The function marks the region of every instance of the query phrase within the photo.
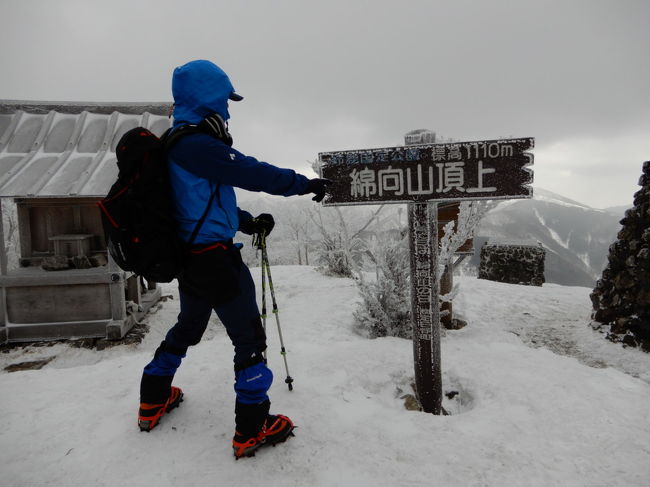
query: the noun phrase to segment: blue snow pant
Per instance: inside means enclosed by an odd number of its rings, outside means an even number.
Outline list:
[[[227,302],[213,306],[209,299],[179,290],[180,298],[180,311],[177,322],[167,333],[164,341],[158,349],[152,361],[145,367],[141,389],[141,402],[154,403],[165,402],[173,377],[186,354],[188,347],[199,343],[205,331],[213,309],[223,324],[234,346],[235,381],[235,390],[238,402],[245,404],[257,404],[269,400],[267,392],[272,383],[273,376],[262,357],[262,353],[266,348],[266,337],[261,321],[255,294],[255,285],[249,270],[245,264],[240,263],[239,280],[239,293]]]

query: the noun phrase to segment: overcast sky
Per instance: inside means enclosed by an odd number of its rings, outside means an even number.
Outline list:
[[[476,140],[506,137],[535,137],[535,185],[597,207],[631,204],[644,161],[650,158],[650,0],[543,0],[409,1],[169,0],[0,0],[0,99],[98,101],[171,101],[170,81],[173,68],[192,59],[210,59],[226,70],[245,101],[231,105],[231,129],[238,149],[252,156],[311,175],[309,164],[319,152],[399,145],[407,131],[426,127],[449,139]]]

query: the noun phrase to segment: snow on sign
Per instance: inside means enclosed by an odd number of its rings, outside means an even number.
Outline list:
[[[506,199],[531,197],[533,173],[529,166],[533,165],[533,155],[527,151],[534,147],[534,137],[496,140],[403,146],[374,149],[319,153],[321,177],[334,181],[323,203],[327,205],[343,205],[397,203],[433,201],[455,201],[465,199]]]

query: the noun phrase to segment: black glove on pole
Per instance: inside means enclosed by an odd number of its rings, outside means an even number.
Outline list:
[[[239,230],[247,234],[251,235],[256,234],[261,234],[263,231],[266,236],[270,234],[273,229],[275,224],[273,216],[270,214],[263,213],[258,216],[247,221],[241,221],[240,224]]]
[[[332,181],[328,179],[314,178],[309,180],[306,190],[303,194],[316,193],[312,200],[318,202],[322,201],[325,195],[328,186],[332,184]]]
[[[263,213],[256,217],[252,221],[254,228],[254,233],[260,234],[264,231],[265,236],[269,236],[275,225],[274,219],[271,214]]]

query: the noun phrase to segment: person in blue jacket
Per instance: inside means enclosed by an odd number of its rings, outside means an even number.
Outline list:
[[[270,233],[274,225],[273,217],[267,213],[254,218],[249,213],[238,208],[234,187],[286,196],[314,193],[314,201],[322,201],[329,181],[317,178],[310,179],[289,169],[283,169],[248,156],[232,148],[232,139],[228,131],[228,101],[240,101],[244,98],[236,93],[227,73],[208,60],[196,60],[174,69],[172,83],[174,106],[172,131],[192,129],[174,144],[167,155],[176,218],[181,238],[189,244],[187,263],[179,276],[180,312],[177,323],[171,328],[142,375],[138,424],[143,432],[153,429],[163,415],[180,404],[183,398],[181,389],[171,385],[175,373],[190,346],[199,344],[213,309],[224,325],[234,346],[235,392],[235,432],[233,446],[235,457],[250,456],[258,447],[284,441],[291,435],[294,425],[287,416],[269,414],[270,403],[268,393],[274,376],[263,358],[266,339],[255,297],[255,287],[249,271],[241,258],[238,245],[232,240],[237,230],[249,234]]]

